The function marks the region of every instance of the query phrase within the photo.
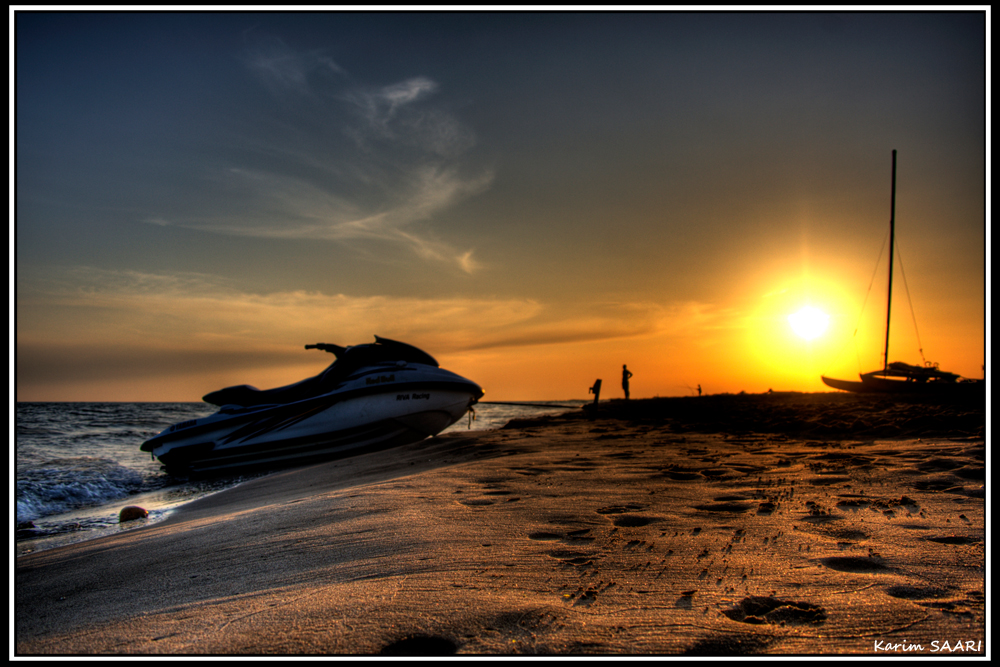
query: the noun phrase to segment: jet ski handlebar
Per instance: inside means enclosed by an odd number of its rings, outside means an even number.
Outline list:
[[[439,367],[438,362],[425,352],[408,344],[376,336],[376,343],[349,346],[321,343],[305,345],[305,349],[319,349],[334,354],[338,360],[338,365],[342,365],[345,361],[349,361],[352,366],[389,361],[404,361]]]

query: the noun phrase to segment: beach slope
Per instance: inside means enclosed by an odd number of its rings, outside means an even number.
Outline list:
[[[493,432],[454,433],[387,451],[280,472],[192,503],[161,523],[18,558],[15,569],[16,652],[20,655],[349,654],[353,655],[506,654],[729,655],[775,654],[984,655],[988,650],[985,628],[985,406],[932,406],[828,393],[615,401],[590,411],[519,422]]]

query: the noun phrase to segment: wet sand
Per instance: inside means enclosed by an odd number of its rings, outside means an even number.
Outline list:
[[[563,655],[982,655],[990,653],[986,635],[985,407],[923,404],[841,394],[777,394],[611,401],[592,411],[514,423],[496,432],[453,434],[392,450],[281,472],[195,502],[160,524],[18,558],[16,564],[16,653],[22,655],[138,654]]]

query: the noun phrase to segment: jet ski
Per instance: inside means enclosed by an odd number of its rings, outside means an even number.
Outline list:
[[[275,468],[321,461],[416,442],[437,434],[460,419],[485,394],[478,384],[440,367],[433,357],[412,345],[375,336],[375,343],[345,347],[322,343],[304,346],[334,354],[337,359],[318,375],[287,386],[264,390],[247,385],[231,386],[205,395],[202,400],[220,408],[215,414],[174,424],[139,446],[161,462],[168,471],[185,474],[217,474],[252,468]]]

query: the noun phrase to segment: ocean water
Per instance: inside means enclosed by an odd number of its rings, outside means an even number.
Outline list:
[[[205,403],[38,403],[16,403],[15,492],[16,499],[15,536],[17,555],[77,542],[163,520],[171,511],[186,503],[267,473],[206,479],[186,479],[164,473],[158,461],[139,449],[140,444],[173,423],[210,415],[216,408]],[[475,406],[475,420],[465,417],[444,432],[500,428],[513,418],[566,412],[566,406],[580,406],[586,401],[563,401],[529,406],[485,404]],[[127,505],[138,505],[150,511],[148,519],[118,524],[118,512]]]

